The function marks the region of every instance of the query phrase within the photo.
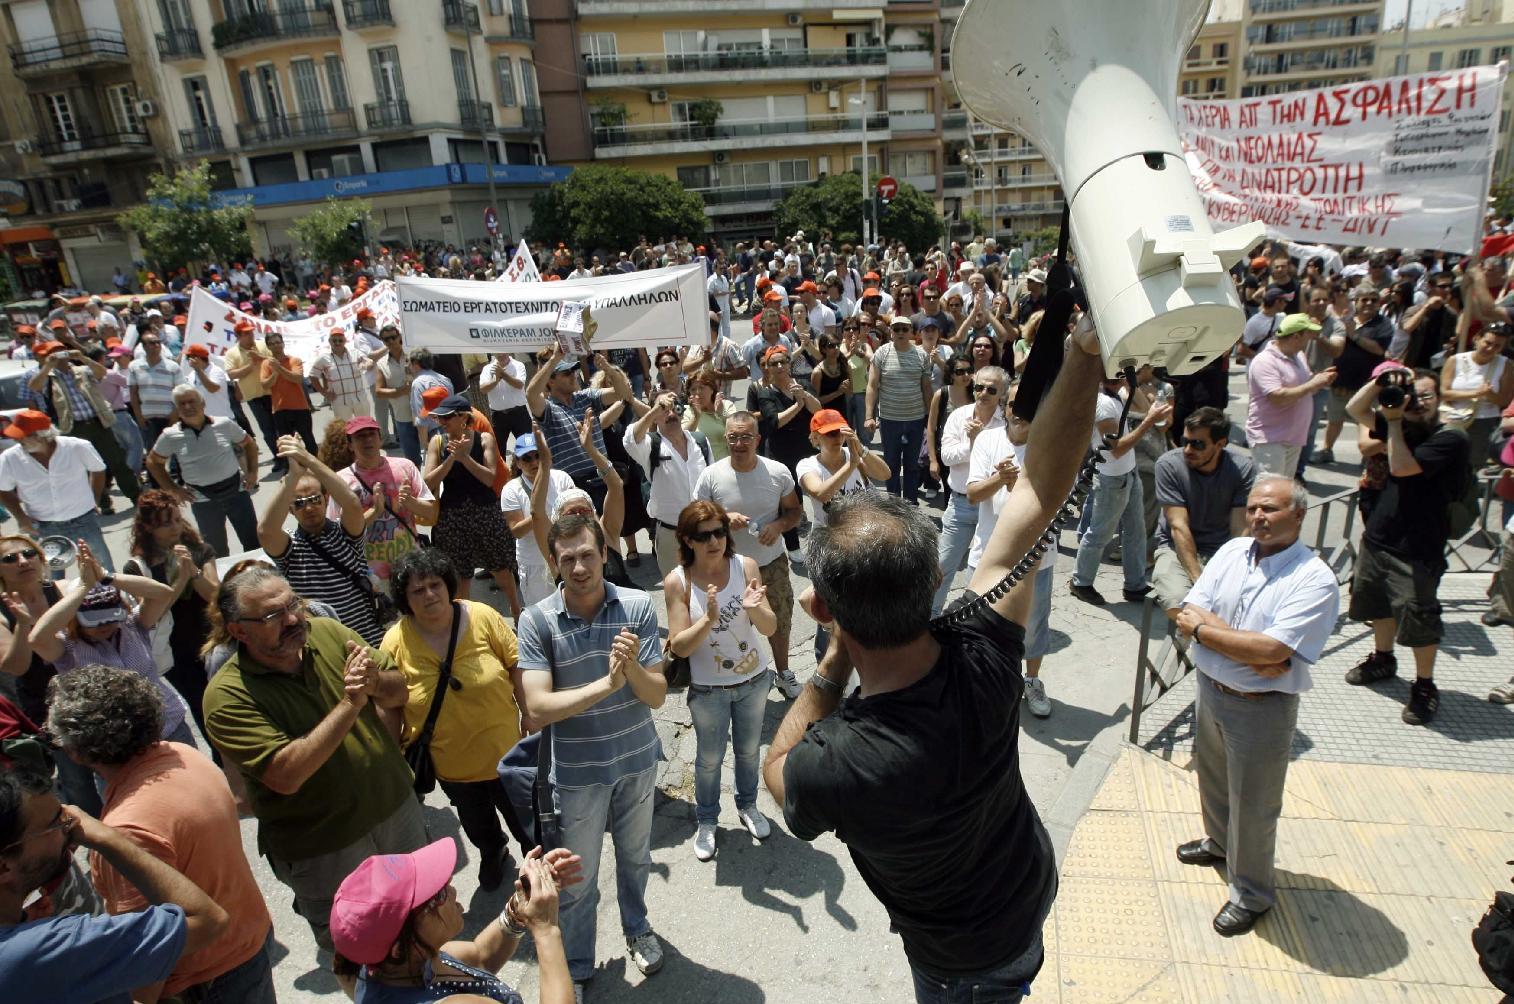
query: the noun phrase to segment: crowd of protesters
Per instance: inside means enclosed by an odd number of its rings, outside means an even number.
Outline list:
[[[1036,339],[1069,337],[1042,327],[1053,260],[983,239],[913,254],[900,245],[860,247],[803,234],[726,248],[680,238],[618,250],[533,249],[546,282],[700,261],[708,272],[709,344],[463,357],[405,348],[403,331],[363,310],[309,366],[244,323],[227,351],[187,340],[184,297],[194,283],[245,311],[283,322],[331,311],[401,274],[495,280],[506,259],[471,247],[384,248],[336,267],[296,256],[117,279],[140,294],[122,310],[60,298],[40,325],[15,328],[11,356],[27,360],[27,404],[2,430],[17,446],[0,454],[0,499],[18,526],[0,541],[0,898],[0,982],[30,1000],[184,999],[273,1001],[271,920],[237,835],[239,812],[257,817],[259,850],[357,1000],[520,999],[494,975],[530,931],[546,1002],[581,1001],[592,975],[603,834],[611,834],[626,955],[646,975],[665,958],[645,903],[659,740],[651,719],[680,671],[696,738],[693,858],[717,857],[722,761],[733,754],[736,818],[758,842],[773,832],[757,801],[762,716],[774,689],[800,718],[817,708],[790,663],[796,604],[815,616],[816,699],[832,708],[845,680],[834,635],[867,636],[838,587],[836,545],[869,519],[898,521],[902,552],[934,547],[935,562],[900,589],[921,590],[919,620],[951,608],[961,569],[987,578],[1025,517],[1011,499],[1035,440],[1013,406]],[[1418,726],[1436,716],[1435,654],[1443,630],[1436,593],[1461,503],[1476,507],[1488,482],[1504,502],[1504,557],[1485,624],[1514,626],[1514,294],[1502,259],[1267,243],[1233,273],[1249,316],[1233,353],[1186,377],[1142,367],[1133,385],[1106,379],[1080,408],[1090,447],[1104,449],[1074,543],[1070,595],[1100,605],[1100,566],[1117,557],[1125,602],[1153,599],[1168,615],[1222,695],[1252,689],[1227,666],[1253,666],[1296,700],[1335,600],[1320,586],[1286,668],[1246,659],[1249,632],[1215,614],[1247,535],[1266,557],[1295,555],[1306,473],[1329,468],[1348,419],[1357,429],[1364,531],[1348,615],[1372,625],[1375,649],[1346,679],[1368,685],[1396,673],[1395,644],[1411,650],[1416,678],[1402,718]],[[504,912],[468,942],[455,888],[456,844],[429,840],[416,796],[429,778],[447,795],[489,892],[518,875]],[[1053,714],[1044,679],[1056,547],[1008,607],[1019,626],[1012,713]],[[816,755],[791,734],[770,783],[795,833],[840,829],[803,780]],[[560,832],[546,855],[532,814],[512,801],[502,765],[532,758],[533,741],[548,746]],[[919,901],[891,893],[888,859],[871,834],[856,837],[884,862],[876,888],[904,935],[920,989],[975,950],[941,946],[902,920]],[[1214,921],[1220,934],[1242,933],[1270,906],[1271,844],[1263,840],[1231,865],[1265,872]],[[996,963],[1029,982],[1040,960],[1023,918],[989,922]],[[100,522],[120,505],[134,507],[129,548],[112,555]],[[1178,855],[1193,864],[1225,859],[1213,828]],[[1056,890],[1039,865],[1022,875],[1041,912]],[[1246,366],[1245,414],[1229,411],[1229,371]],[[908,537],[932,504],[941,508],[939,537]],[[509,615],[471,596],[475,579],[493,583]],[[863,661],[863,694],[889,672]],[[663,591],[665,617],[638,580]],[[1230,815],[1250,835],[1266,821]],[[1488,697],[1514,703],[1514,680]],[[90,849],[87,878],[71,852]]]

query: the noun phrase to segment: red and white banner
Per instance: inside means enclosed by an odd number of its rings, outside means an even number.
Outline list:
[[[1178,125],[1190,169],[1216,230],[1260,219],[1274,236],[1312,243],[1405,247],[1470,252],[1480,238],[1494,156],[1506,63],[1369,81],[1261,97],[1224,101],[1179,100]]]
[[[235,344],[235,325],[244,320],[251,322],[256,329],[259,339],[274,332],[283,336],[286,353],[304,361],[307,367],[329,348],[327,339],[332,329],[350,330],[355,326],[357,312],[365,307],[374,313],[379,327],[400,321],[398,294],[393,281],[383,280],[361,296],[327,313],[296,321],[270,321],[242,311],[218,299],[199,286],[193,288],[184,336],[184,344],[204,343],[214,355],[222,355]]]
[[[508,283],[537,282],[541,281],[540,273],[526,241],[522,239],[518,244],[514,255],[509,265],[496,281]]]

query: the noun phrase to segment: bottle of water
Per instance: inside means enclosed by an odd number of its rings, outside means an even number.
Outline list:
[[[1170,385],[1164,383],[1159,388],[1155,397],[1155,406],[1166,405],[1170,400],[1172,395]],[[1166,428],[1169,424],[1169,420],[1163,420],[1156,423],[1154,427],[1160,429]]]

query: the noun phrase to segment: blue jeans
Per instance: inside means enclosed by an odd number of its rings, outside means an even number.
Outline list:
[[[750,307],[750,302],[754,294],[755,274],[750,270],[737,275],[733,290],[733,299],[738,299],[741,303]]]
[[[272,977],[271,950],[273,937],[271,928],[261,949],[247,961],[220,975],[204,982],[184,989],[178,996],[190,1004],[275,1004],[277,998]]]
[[[415,422],[394,421],[396,437],[404,456],[419,467],[422,459],[419,439]]]
[[[92,510],[77,517],[62,521],[33,520],[38,538],[49,536],[62,536],[72,541],[84,540],[104,568],[109,572],[115,572],[114,565],[98,521],[98,515]]]
[[[954,579],[969,551],[978,521],[978,505],[969,502],[965,493],[952,492],[950,504],[943,515],[942,528],[938,545],[938,562],[942,578],[933,598],[932,616],[939,615],[944,608]]]
[[[1050,640],[1049,617],[1052,601],[1052,591],[1055,566],[1034,572],[1033,599],[1030,615],[1025,634],[1025,659],[1043,658],[1049,650]]]
[[[1314,393],[1312,401],[1313,405],[1311,418],[1304,444],[1295,473],[1296,478],[1302,479],[1304,475],[1314,448],[1315,438],[1317,431],[1326,411],[1326,404],[1330,391],[1329,387]]]
[[[866,398],[865,393],[851,393],[845,398],[846,404],[845,413],[849,423],[864,445],[870,444],[873,435],[865,428],[866,414]]]
[[[916,1004],[1014,1004],[1021,1001],[1029,994],[1031,982],[1045,961],[1042,937],[1039,930],[1030,949],[1020,957],[998,968],[970,975],[942,978],[926,972],[911,964]]]
[[[257,517],[250,494],[243,489],[234,493],[191,503],[191,510],[204,542],[213,550],[217,557],[225,558],[230,554],[226,526],[228,519],[236,533],[241,551],[253,551],[259,547],[256,529]]]
[[[890,472],[886,485],[887,494],[902,495],[910,502],[917,501],[920,476],[919,460],[925,429],[926,422],[924,418],[912,420],[895,420],[881,419],[879,424],[883,453]]]
[[[1090,507],[1092,511],[1087,531],[1081,537],[1077,554],[1073,582],[1080,586],[1092,586],[1106,546],[1118,528],[1121,535],[1121,552],[1125,590],[1140,590],[1146,583],[1146,548],[1142,486],[1137,472],[1133,470],[1123,475],[1096,475]]]
[[[623,933],[629,940],[651,931],[644,897],[651,865],[650,851],[656,769],[650,769],[608,785],[556,790],[562,845],[582,858],[582,882],[564,888],[560,894],[560,923],[570,974],[575,981],[586,981],[594,976],[597,909],[599,898],[598,874],[604,834],[609,830],[614,848],[618,899]]]
[[[688,688],[687,702],[697,739],[695,789],[696,819],[699,824],[715,824],[718,820],[722,763],[729,736],[733,750],[735,767],[735,802],[738,809],[755,807],[757,799],[760,739],[772,674],[764,671],[743,682],[728,686],[707,687],[694,684]]]
[[[145,450],[141,430],[129,411],[117,411],[115,415],[115,421],[110,430],[126,455],[126,463],[133,473],[140,474],[143,469]]]

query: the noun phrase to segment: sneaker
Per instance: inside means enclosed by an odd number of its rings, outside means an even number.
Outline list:
[[[786,551],[789,562],[796,565],[803,563],[803,555],[801,550],[796,548]]]
[[[649,931],[635,938],[627,938],[628,953],[631,960],[642,974],[649,975],[656,973],[662,966],[664,961],[663,950],[659,940],[653,932]]]
[[[1514,677],[1510,680],[1492,689],[1487,697],[1490,702],[1503,705],[1514,704]]]
[[[1490,610],[1483,613],[1480,618],[1480,622],[1485,626],[1490,627],[1496,627],[1514,624],[1493,611]]]
[[[925,498],[928,500],[935,500],[938,495],[938,490],[933,487],[927,487],[924,493]]]
[[[792,670],[787,670],[781,673],[774,672],[774,686],[789,700],[797,698],[801,692],[802,686],[797,680]]]
[[[1406,724],[1419,726],[1424,725],[1433,719],[1438,709],[1439,700],[1437,688],[1432,680],[1417,678],[1411,687],[1409,701],[1403,710],[1401,717]]]
[[[1044,683],[1035,677],[1027,677],[1024,681],[1023,699],[1031,713],[1038,718],[1047,718],[1051,713],[1052,707],[1046,693]]]
[[[694,853],[697,860],[702,861],[710,861],[716,854],[716,825],[711,823],[699,823],[694,841]]]
[[[755,807],[738,809],[738,817],[745,828],[754,838],[760,841],[767,839],[771,833],[771,824],[765,815]]]
[[[1317,465],[1326,465],[1333,464],[1335,461],[1333,450],[1329,448],[1323,448],[1314,451],[1310,458],[1310,462]]]
[[[1107,603],[1105,599],[1093,585],[1081,586],[1074,581],[1069,580],[1069,591],[1075,597],[1085,602],[1101,607]]]
[[[1374,651],[1345,674],[1346,683],[1359,686],[1373,683],[1395,675],[1397,671],[1396,656],[1391,652],[1385,653]]]

